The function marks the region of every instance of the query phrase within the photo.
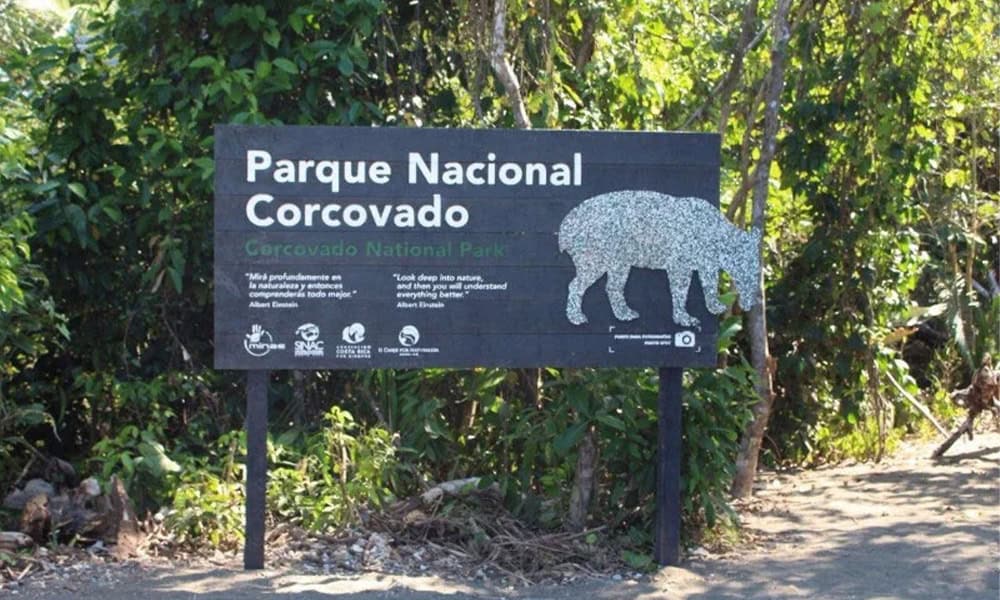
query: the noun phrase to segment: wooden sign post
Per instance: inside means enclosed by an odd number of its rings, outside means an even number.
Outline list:
[[[681,509],[681,493],[680,488],[681,476],[683,368],[659,368],[656,494],[657,507],[654,540],[654,558],[660,566],[679,564],[680,556]]]
[[[247,445],[245,499],[245,529],[244,562],[245,569],[262,569],[264,565],[266,498],[267,466],[267,452],[266,441],[268,410],[268,387],[270,372],[265,370],[252,370],[247,372],[247,398],[246,425]]]
[[[729,224],[718,210],[720,137],[707,134],[628,132],[217,126],[215,138],[215,367],[247,371],[247,520],[245,562],[248,569],[263,566],[268,371],[282,369],[320,369],[466,367],[660,367],[656,555],[661,564],[675,564],[679,557],[681,380],[684,367],[714,367],[716,356],[719,272],[727,271],[741,293],[756,289],[756,237]]]

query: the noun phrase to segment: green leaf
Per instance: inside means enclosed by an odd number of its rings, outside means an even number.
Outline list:
[[[202,180],[208,180],[214,173],[214,160],[210,157],[201,157],[193,160],[193,164],[200,168],[202,172],[201,177]]]
[[[569,450],[577,444],[586,429],[588,424],[585,422],[578,422],[566,430],[563,434],[559,435],[553,443],[553,448],[557,453],[565,455]]]
[[[273,60],[274,66],[283,71],[290,74],[296,74],[299,72],[297,66],[291,61],[286,58],[280,57]]]
[[[192,60],[189,64],[189,68],[197,69],[202,68],[214,68],[218,61],[215,57],[211,56],[200,56]]]
[[[301,35],[303,30],[303,22],[302,15],[297,11],[289,16],[288,22],[291,27],[297,34]]]
[[[620,431],[625,432],[627,429],[624,422],[620,419],[609,414],[597,415],[596,420]]]
[[[280,35],[277,30],[273,29],[265,33],[263,37],[265,42],[272,47],[277,48],[280,42]]]
[[[115,223],[120,223],[122,220],[122,214],[120,210],[116,207],[112,205],[108,204],[103,204],[101,207],[102,211]]]
[[[64,213],[68,221],[75,231],[78,237],[82,240],[87,237],[87,218],[85,213],[81,207],[75,204],[67,204],[64,209]]]
[[[123,453],[120,456],[121,461],[125,471],[126,477],[130,477],[134,472],[135,467],[134,462],[131,456]]]
[[[629,550],[623,550],[622,555],[623,560],[633,569],[644,570],[652,566],[653,560],[649,554],[639,553]]]
[[[15,421],[19,426],[28,427],[36,426],[45,422],[50,418],[46,412],[43,405],[34,403],[15,410]]]
[[[181,293],[183,288],[182,281],[182,275],[180,270],[174,267],[168,267],[167,272],[170,277],[175,289],[179,293]]]
[[[81,199],[86,199],[86,189],[82,184],[75,182],[68,184],[68,189]]]
[[[59,181],[55,180],[51,180],[44,183],[36,185],[32,187],[32,192],[36,194],[42,194],[57,188],[61,185]]]
[[[138,448],[144,459],[144,463],[154,475],[159,476],[165,473],[178,472],[181,470],[181,466],[167,456],[164,447],[158,442],[144,442],[139,443]]]
[[[338,70],[345,76],[349,76],[353,74],[354,70],[354,63],[350,59],[350,57],[346,54],[341,54],[338,61]]]
[[[256,77],[259,79],[266,79],[270,74],[272,70],[272,62],[265,60],[261,60],[256,63],[255,70]]]

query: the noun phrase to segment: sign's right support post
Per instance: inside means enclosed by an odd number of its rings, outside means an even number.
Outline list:
[[[680,557],[681,502],[680,483],[682,440],[682,412],[683,368],[659,368],[657,468],[656,487],[656,522],[654,540],[656,561],[660,566],[679,565]]]

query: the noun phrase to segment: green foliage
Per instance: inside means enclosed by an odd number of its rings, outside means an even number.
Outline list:
[[[7,379],[32,366],[36,359],[47,352],[49,347],[58,347],[61,340],[69,337],[64,318],[57,312],[52,300],[47,294],[48,281],[39,266],[31,261],[30,237],[33,231],[33,222],[29,215],[23,212],[9,218],[0,224],[0,375]],[[0,397],[4,389],[0,388]]]
[[[38,174],[33,149],[27,131],[38,123],[29,106],[36,90],[26,86],[28,56],[39,45],[51,39],[54,21],[46,15],[34,16],[12,2],[0,2],[0,483],[19,468],[31,447],[29,432],[44,430],[54,434],[54,421],[46,405],[34,396],[30,379],[41,356],[58,348],[69,335],[64,318],[50,295],[48,278],[33,255],[32,238],[35,232],[35,221],[31,213],[32,193],[36,187],[31,179]]]
[[[173,479],[151,467],[149,443],[195,450],[237,422],[218,393],[233,386],[232,376],[205,370],[211,359],[211,225],[212,125],[219,122],[276,123],[369,123],[379,111],[369,100],[365,42],[381,10],[379,2],[323,3],[265,6],[130,2],[118,7],[79,7],[63,38],[18,25],[32,20],[18,9],[5,12],[1,33],[17,32],[17,45],[32,52],[5,54],[0,79],[0,134],[17,143],[1,144],[0,276],[3,304],[17,303],[0,318],[0,335],[6,392],[42,404],[54,418],[59,435],[52,448],[66,455],[94,451],[116,468],[126,469],[134,488],[154,503],[169,496]],[[42,356],[41,342],[56,346],[54,328],[73,333],[73,343]],[[24,359],[7,356],[32,345]],[[157,424],[153,430],[142,425],[148,418]]]
[[[194,474],[191,480],[183,482],[175,488],[171,511],[167,513],[165,523],[175,535],[179,543],[202,547],[207,544],[220,549],[236,550],[243,536],[245,491],[242,483],[226,480],[208,470],[200,470]]]
[[[805,201],[809,224],[794,239],[778,240],[792,257],[773,278],[770,322],[783,324],[772,348],[778,360],[777,415],[770,432],[785,442],[775,458],[795,460],[817,452],[816,446],[846,434],[866,438],[873,418],[884,424],[874,429],[883,438],[895,392],[880,373],[889,367],[899,380],[908,365],[882,358],[882,341],[907,323],[915,299],[950,302],[953,338],[967,356],[976,333],[971,329],[972,280],[984,281],[995,264],[997,236],[995,213],[997,182],[985,183],[987,153],[984,121],[997,122],[997,110],[988,108],[987,96],[996,97],[996,69],[1000,48],[996,41],[997,7],[964,2],[942,2],[910,6],[900,2],[881,2],[856,10],[858,3],[847,1],[826,5],[822,28],[804,20],[794,30],[791,45],[796,82],[786,87],[788,128],[780,158],[782,183]],[[870,448],[869,444],[850,442],[851,449]],[[990,243],[994,249],[992,257],[982,251]]]
[[[180,543],[201,546],[207,542],[217,548],[236,549],[243,535],[245,491],[239,457],[246,454],[246,436],[239,432],[223,434],[207,452],[208,456],[190,457],[189,462],[180,475],[181,481],[173,491],[173,499],[165,513],[164,523],[174,534]]]
[[[544,370],[541,397],[534,403],[524,394],[525,381],[514,373],[498,369],[455,371],[438,369],[417,372],[384,370],[359,374],[360,383],[348,398],[362,411],[374,406],[377,417],[401,440],[398,457],[411,465],[397,472],[393,488],[398,494],[415,488],[413,480],[438,481],[485,474],[484,485],[496,483],[512,508],[524,518],[545,527],[562,527],[571,494],[579,442],[588,431],[593,431],[599,450],[597,493],[591,507],[591,520],[637,538],[636,544],[649,543],[647,532],[653,519],[658,385],[655,369],[614,369]],[[719,348],[733,363],[720,372],[689,373],[684,400],[685,454],[682,471],[689,524],[714,523],[719,514],[728,512],[727,496],[740,433],[749,419],[752,400],[752,369],[737,355],[730,355],[740,328],[738,317],[729,316],[723,323]],[[376,397],[367,392],[373,388],[383,393]]]
[[[383,429],[374,427],[361,431],[351,414],[334,405],[323,417],[324,426],[320,431],[306,436],[303,443],[295,443],[295,432],[278,438],[270,447],[269,458],[273,467],[269,478],[268,497],[270,510],[285,519],[313,530],[324,530],[357,521],[361,507],[377,509],[394,496],[388,486],[391,471],[396,468],[395,453],[391,435]]]
[[[275,517],[314,531],[324,531],[357,521],[362,510],[377,509],[393,498],[389,485],[392,472],[398,468],[392,436],[378,427],[361,428],[350,413],[334,406],[325,413],[320,430],[307,433],[291,429],[268,444],[269,473],[267,496],[269,512]],[[173,500],[164,520],[182,543],[210,542],[214,547],[235,548],[242,536],[244,491],[241,458],[246,451],[244,434],[234,433],[221,436],[208,458],[192,458],[180,475],[180,483],[173,488]]]
[[[167,455],[164,445],[158,441],[158,432],[149,429],[141,430],[133,425],[126,425],[113,437],[99,441],[93,448],[94,457],[99,466],[101,479],[106,481],[116,474],[129,489],[139,492],[136,500],[146,505],[167,499],[177,483],[176,474],[181,471],[181,466]]]

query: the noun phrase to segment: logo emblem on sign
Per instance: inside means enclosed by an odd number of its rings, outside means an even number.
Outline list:
[[[274,343],[271,333],[258,324],[253,324],[249,333],[245,335],[244,344],[245,350],[251,355],[257,357],[262,357],[268,354],[272,350],[283,350],[286,346],[283,344]]]
[[[366,332],[364,326],[360,323],[356,322],[344,328],[342,335],[342,339],[346,342],[352,344],[358,344],[364,341]]]
[[[399,331],[398,339],[401,345],[405,347],[412,347],[419,341],[420,337],[419,329],[412,325],[406,325]]]
[[[324,342],[319,341],[320,330],[318,326],[312,323],[306,323],[301,325],[296,329],[296,333],[301,339],[295,341],[294,355],[298,357],[301,356],[309,356],[320,357],[324,356]]]

